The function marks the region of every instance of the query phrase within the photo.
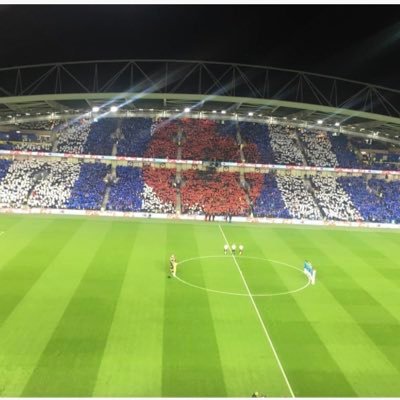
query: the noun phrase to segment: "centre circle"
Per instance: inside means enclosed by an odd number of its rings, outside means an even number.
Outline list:
[[[265,258],[239,255],[234,257],[231,255],[211,255],[191,258],[180,261],[177,265],[177,270],[176,279],[182,283],[191,287],[209,292],[238,296],[242,296],[263,297],[285,295],[295,293],[305,289],[310,283],[310,279],[304,274],[303,269],[280,261]]]

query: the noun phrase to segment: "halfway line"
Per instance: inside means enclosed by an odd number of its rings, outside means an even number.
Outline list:
[[[257,306],[250,291],[247,283],[244,277],[240,267],[235,256],[232,252],[231,254],[240,274],[246,289],[248,293],[248,297],[250,298],[262,327],[265,334],[270,345],[276,360],[281,371],[285,381],[289,389],[291,395],[294,399],[295,396],[292,389],[282,365],[269,334],[263,321]],[[229,245],[229,243],[222,228],[220,224],[218,224],[220,231],[224,238],[225,242]]]

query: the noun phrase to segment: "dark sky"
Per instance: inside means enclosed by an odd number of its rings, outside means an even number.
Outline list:
[[[127,5],[119,6],[103,5],[89,6],[63,5],[59,6],[43,5],[0,6],[0,66],[9,66],[50,62],[122,58],[190,59],[247,63],[289,68],[340,76],[400,88],[399,76],[400,68],[400,6],[364,6],[266,5],[249,6],[243,5],[199,5]]]

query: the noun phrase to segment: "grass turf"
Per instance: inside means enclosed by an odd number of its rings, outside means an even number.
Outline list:
[[[351,229],[221,224],[221,228],[230,243],[245,244],[244,256],[236,256],[237,266],[231,256],[223,256],[224,237],[217,223],[197,223],[123,220],[38,216],[4,216],[0,217],[0,303],[0,396],[121,396],[203,396],[249,396],[255,391],[272,397],[290,396],[290,387],[296,396],[400,396],[400,267],[399,232]],[[247,295],[246,283],[253,294],[270,294],[295,291],[308,283],[303,274],[289,266],[300,267],[307,257],[317,269],[317,284],[297,292],[276,296],[254,296],[254,305]],[[186,282],[168,278],[168,257],[174,252],[179,261],[195,258],[178,265],[178,276]],[[273,345],[273,349],[256,314],[258,310]],[[273,350],[281,361],[282,371]]]

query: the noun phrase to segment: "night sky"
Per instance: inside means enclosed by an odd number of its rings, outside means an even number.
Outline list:
[[[15,5],[0,7],[0,67],[51,62],[125,58],[138,59],[152,58],[165,59],[182,59],[237,62],[303,70],[370,82],[400,89],[400,6],[351,6],[279,5],[275,6],[263,5],[254,6],[226,5],[215,6],[209,5],[126,5],[118,6],[104,5],[88,6]]]

